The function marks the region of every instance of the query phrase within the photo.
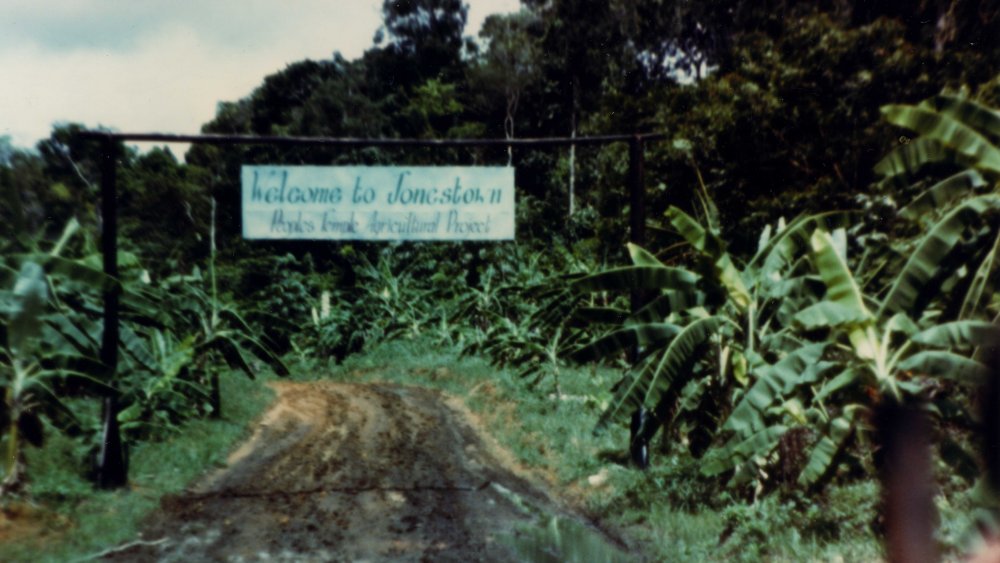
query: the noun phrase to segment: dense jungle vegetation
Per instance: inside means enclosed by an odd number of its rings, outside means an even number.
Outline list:
[[[0,362],[3,498],[63,503],[89,495],[74,484],[34,486],[33,449],[55,440],[67,465],[86,480],[99,446],[101,397],[119,397],[121,430],[132,451],[187,433],[193,421],[228,413],[218,388],[239,375],[326,369],[396,341],[414,340],[490,362],[504,373],[511,397],[555,418],[572,408],[587,430],[621,432],[641,407],[636,434],[653,444],[648,471],[628,470],[593,508],[656,537],[662,511],[724,514],[723,535],[756,547],[744,556],[773,556],[767,534],[792,526],[811,542],[872,541],[882,533],[877,507],[878,446],[871,416],[885,402],[922,405],[931,418],[942,545],[953,552],[966,548],[972,522],[995,528],[994,498],[981,479],[979,387],[987,376],[988,345],[997,337],[1000,217],[1000,5],[964,0],[938,2],[578,0],[523,0],[520,13],[489,16],[478,38],[464,36],[467,8],[460,0],[385,1],[383,29],[361,59],[301,60],[270,76],[241,100],[221,102],[205,133],[384,138],[513,138],[663,132],[668,139],[646,146],[647,244],[628,245],[627,146],[565,149],[353,149],[194,145],[180,162],[167,146],[143,153],[122,145],[119,160],[121,276],[113,280],[100,273],[99,146],[76,135],[91,124],[62,123],[31,151],[0,144]],[[509,164],[516,167],[517,241],[500,243],[353,243],[244,241],[240,237],[239,166],[249,164]],[[121,287],[123,313],[119,369],[112,373],[100,361],[102,290]],[[636,313],[629,309],[629,292],[644,291],[648,304]],[[617,377],[598,376],[591,363],[616,368]],[[617,439],[621,463],[627,463],[629,441]]]

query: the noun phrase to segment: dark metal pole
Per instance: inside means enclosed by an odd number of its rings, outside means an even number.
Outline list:
[[[116,281],[104,290],[104,305],[101,358],[108,370],[107,384],[113,387],[115,383],[118,361],[119,323],[119,297],[121,288],[118,283],[117,242],[117,197],[116,180],[118,149],[115,139],[108,138],[103,141],[101,168],[101,211],[102,227],[101,238],[104,273]],[[123,453],[123,447],[117,418],[119,409],[117,391],[110,391],[103,399],[102,430],[102,440],[98,461],[97,476],[98,486],[102,488],[117,488],[125,485],[127,480],[127,470]]]
[[[644,144],[642,135],[635,135],[629,139],[629,176],[628,180],[630,204],[629,221],[630,228],[629,235],[630,242],[639,246],[645,246],[645,191],[644,162]],[[633,463],[644,470],[648,465],[647,425],[649,416],[641,406],[632,416],[630,443],[630,455]],[[645,305],[646,293],[639,289],[634,289],[631,294],[631,311],[635,313]],[[631,351],[631,363],[636,364],[641,353],[638,343]]]
[[[629,167],[628,178],[630,207],[629,216],[629,242],[639,246],[645,246],[645,185],[644,162],[644,138],[640,135],[636,135],[629,139]],[[646,295],[640,290],[633,290],[631,296],[631,312],[636,312],[645,305]]]

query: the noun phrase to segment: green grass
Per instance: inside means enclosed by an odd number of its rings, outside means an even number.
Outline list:
[[[158,505],[162,495],[179,492],[195,479],[213,467],[220,466],[235,443],[246,435],[249,424],[262,411],[273,395],[262,378],[252,382],[238,373],[222,377],[223,418],[218,420],[205,419],[188,421],[167,441],[140,443],[130,451],[130,488],[119,491],[95,491],[84,475],[87,469],[85,447],[66,437],[51,433],[44,447],[27,451],[32,501],[37,508],[35,535],[7,543],[0,542],[0,561],[64,561],[81,559],[115,545],[136,539],[143,518]]]
[[[697,461],[687,456],[654,453],[652,467],[644,473],[624,465],[628,430],[620,424],[596,438],[592,432],[602,406],[610,399],[609,388],[619,375],[615,371],[560,367],[559,378],[563,401],[556,400],[553,378],[547,375],[533,390],[507,370],[498,369],[479,358],[460,357],[457,351],[418,340],[388,342],[362,355],[350,357],[340,367],[307,359],[299,373],[320,374],[347,381],[388,381],[437,388],[464,399],[501,444],[513,454],[517,461],[586,513],[627,538],[633,550],[652,560],[675,561],[843,560],[866,561],[882,559],[882,547],[870,528],[879,491],[873,481],[831,487],[822,498],[768,496],[754,504],[734,500],[697,474]],[[605,484],[592,486],[588,477],[606,474]]]

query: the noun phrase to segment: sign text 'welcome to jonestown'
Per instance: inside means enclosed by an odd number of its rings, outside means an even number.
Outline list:
[[[434,166],[257,166],[243,165],[242,172],[243,237],[249,239],[395,240],[512,240],[514,236],[514,169],[509,167]]]

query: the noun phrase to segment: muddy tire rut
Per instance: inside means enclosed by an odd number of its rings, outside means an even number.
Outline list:
[[[527,558],[516,546],[518,536],[552,518],[568,519],[588,529],[613,551],[618,552],[616,542],[566,510],[537,487],[518,476],[503,463],[500,448],[478,432],[458,401],[437,391],[399,385],[322,382],[273,384],[277,398],[255,428],[254,435],[231,455],[225,468],[207,477],[181,495],[167,497],[143,529],[143,543],[110,555],[106,559],[136,561],[250,561],[273,560],[302,561],[515,561]],[[532,559],[565,559],[558,546],[542,546]]]

